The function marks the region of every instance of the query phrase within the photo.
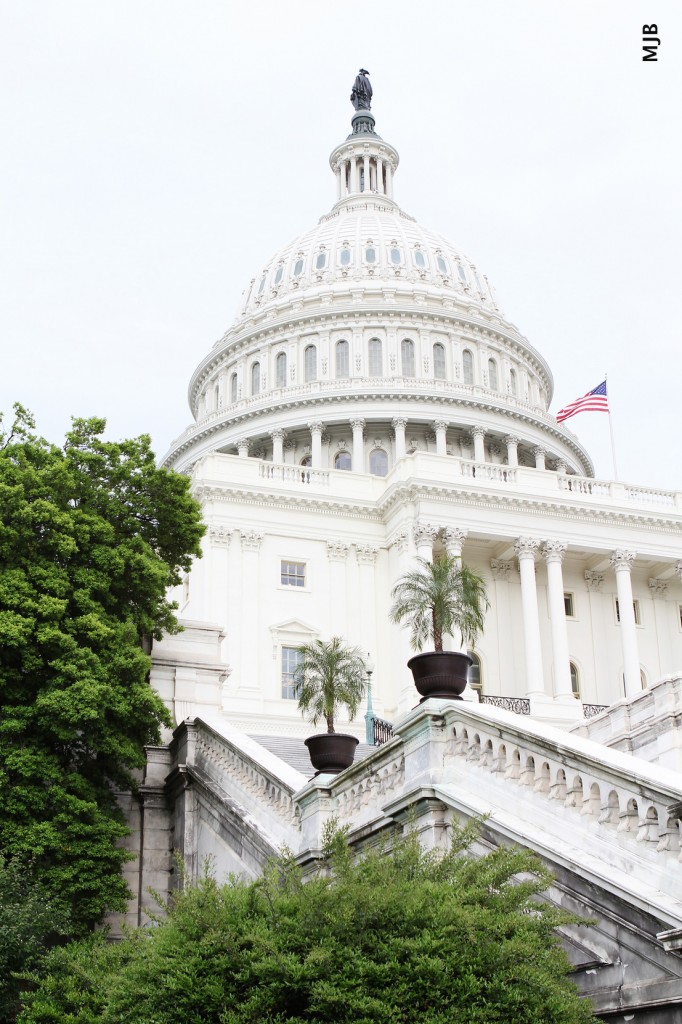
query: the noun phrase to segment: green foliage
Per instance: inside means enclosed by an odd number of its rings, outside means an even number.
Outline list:
[[[303,657],[296,669],[294,677],[299,709],[310,717],[314,726],[321,719],[325,719],[328,733],[334,733],[334,720],[340,707],[347,707],[351,721],[356,715],[367,685],[366,667],[359,649],[345,645],[339,637],[334,637],[329,641],[315,641],[297,648]]]
[[[36,968],[47,948],[68,932],[70,923],[64,911],[54,904],[49,892],[34,876],[30,865],[24,865],[15,861],[8,864],[0,855],[0,1022],[13,1021],[19,1008],[19,995],[21,984],[15,974]]]
[[[18,405],[10,434],[0,432],[0,851],[9,859],[31,863],[55,903],[69,910],[75,930],[86,930],[108,910],[123,909],[128,893],[119,868],[127,855],[116,845],[126,832],[113,791],[134,787],[134,771],[144,764],[144,744],[158,742],[160,725],[168,722],[167,710],[148,682],[150,659],[143,649],[144,639],[178,629],[166,592],[189,566],[204,530],[186,478],[156,467],[148,436],[116,443],[103,441],[104,420],[75,420],[62,449],[35,435],[31,416]]]
[[[393,589],[391,596],[394,603],[390,612],[390,619],[397,624],[408,623],[410,627],[410,644],[417,651],[421,651],[427,641],[432,640],[435,651],[442,651],[443,635],[454,635],[455,629],[460,633],[462,642],[473,646],[484,625],[485,613],[489,605],[484,578],[462,564],[457,557],[445,555],[433,561],[417,557],[417,568],[403,575]]]
[[[555,927],[574,919],[537,898],[551,880],[529,853],[501,848],[478,860],[465,851],[475,831],[470,828],[456,832],[451,850],[443,856],[423,852],[414,836],[397,841],[391,854],[377,849],[355,863],[342,834],[328,834],[325,860],[318,875],[304,884],[300,870],[290,858],[274,864],[260,880],[250,883],[235,879],[222,888],[208,876],[176,897],[167,920],[155,928],[127,940],[119,950],[120,964],[103,979],[98,965],[91,974],[81,945],[48,959],[44,983],[29,996],[19,1024],[54,1024],[57,1020],[91,1024],[250,1024],[265,1021],[299,1024],[584,1024],[594,1018],[566,976],[569,966],[556,938]],[[90,1015],[74,1015],[80,988],[98,989],[98,1002],[89,999]]]

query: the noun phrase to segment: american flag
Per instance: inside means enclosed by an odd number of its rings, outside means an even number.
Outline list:
[[[586,411],[598,411],[609,412],[607,396],[606,379],[599,385],[582,397],[576,400],[557,412],[556,417],[557,422],[561,422],[578,413]]]

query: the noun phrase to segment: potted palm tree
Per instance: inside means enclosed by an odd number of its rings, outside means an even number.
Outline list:
[[[358,740],[355,736],[336,732],[334,725],[336,715],[341,707],[347,708],[350,721],[355,717],[365,693],[367,682],[366,667],[359,649],[345,645],[339,637],[334,637],[329,641],[315,641],[297,648],[302,657],[293,675],[299,710],[311,719],[313,726],[322,719],[326,721],[327,731],[305,739],[313,766],[320,773],[337,773],[352,765]]]
[[[484,625],[485,613],[489,605],[484,579],[453,556],[445,555],[432,561],[417,557],[417,566],[398,580],[392,592],[391,620],[398,624],[408,623],[410,630],[410,644],[419,653],[429,640],[433,643],[434,651],[416,655],[407,663],[413,674],[415,685],[423,700],[432,697],[458,700],[466,685],[472,659],[462,652],[443,651],[443,636],[460,632],[462,645],[473,646]]]

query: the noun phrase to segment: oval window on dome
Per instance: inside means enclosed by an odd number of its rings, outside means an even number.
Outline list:
[[[277,285],[281,282],[283,274],[283,267],[279,266],[276,273],[274,280],[274,284]]]
[[[372,247],[368,247],[365,251],[365,256],[366,262],[371,264],[375,263],[376,259],[376,250]]]
[[[414,258],[416,266],[421,269],[425,268],[426,262],[423,252],[420,250],[415,250]]]
[[[327,260],[327,256],[326,252],[321,252],[317,254],[315,266],[317,270],[322,270],[325,268]]]
[[[340,257],[340,264],[343,266],[348,266],[351,261],[351,251],[348,247],[341,250]]]
[[[467,277],[463,266],[460,262],[458,265],[458,273],[461,280],[465,285],[467,282]]]
[[[396,265],[400,264],[402,260],[402,255],[400,249],[393,247],[390,251],[391,262]]]
[[[293,276],[297,277],[301,275],[303,270],[303,259],[299,258],[295,263],[293,271]]]
[[[437,255],[437,265],[439,270],[442,274],[447,275],[448,273],[448,267],[446,262],[442,255]]]

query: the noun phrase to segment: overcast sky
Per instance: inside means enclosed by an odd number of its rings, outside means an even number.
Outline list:
[[[370,69],[377,129],[401,153],[395,199],[422,224],[451,238],[489,276],[504,312],[546,359],[554,374],[553,412],[598,384],[607,372],[619,477],[629,482],[682,489],[679,314],[682,266],[682,201],[681,176],[682,17],[679,4],[618,0],[372,0],[363,4],[298,0],[0,0],[0,94],[2,125],[0,172],[0,408],[7,414],[16,399],[34,411],[41,433],[58,442],[73,416],[105,415],[112,438],[149,432],[159,456],[190,421],[185,391],[193,368],[232,322],[241,292],[273,252],[314,224],[336,199],[327,155],[350,131],[350,86],[360,65]],[[613,477],[608,416],[593,412],[567,422],[593,456],[597,477]],[[658,62],[642,62],[642,24],[657,22],[661,41]]]

